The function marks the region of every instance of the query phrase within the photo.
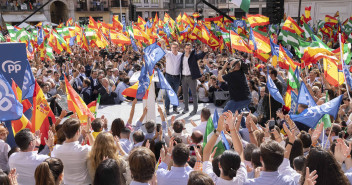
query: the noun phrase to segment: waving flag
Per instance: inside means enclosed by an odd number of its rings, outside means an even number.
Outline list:
[[[306,109],[301,113],[298,115],[290,115],[291,119],[298,122],[302,123],[310,127],[310,128],[314,128],[321,118],[326,114],[328,114],[332,116],[336,119],[337,114],[342,100],[343,95],[341,95],[329,101],[328,102],[323,104],[323,105],[311,107]]]
[[[306,86],[305,83],[301,82],[299,94],[298,92],[298,104],[303,104],[309,106],[307,107],[312,107],[316,106],[316,103],[313,98],[309,92],[309,91]]]
[[[339,68],[338,70],[338,66],[336,62],[336,61],[324,58],[323,60],[324,70],[324,75],[325,79],[329,82],[329,84],[334,86],[337,87],[342,84],[343,84],[344,80],[345,80],[343,72],[340,72]]]
[[[249,47],[245,41],[237,34],[233,31],[230,31],[231,47],[233,50],[237,50],[242,51],[248,53],[252,53],[251,49]]]
[[[1,118],[0,116],[0,121],[8,121],[20,119],[22,116],[23,109],[23,105],[17,100],[11,86],[2,74],[0,74],[0,96],[1,94],[0,101],[0,112]]]
[[[274,55],[278,57],[279,57],[279,52],[280,48],[279,45],[277,45],[273,42],[271,38],[270,39],[271,53],[274,57]]]
[[[203,149],[207,143],[210,139],[214,133],[214,130],[217,128],[214,123],[211,117],[209,117],[206,127],[206,129],[205,133],[203,137]],[[217,137],[219,138],[217,139],[213,149],[216,147],[217,147],[217,149],[214,157],[219,155],[223,153],[225,150],[224,144],[220,141],[222,140],[221,137]],[[217,126],[217,120],[213,120],[216,121],[216,126]],[[216,119],[215,115],[214,113],[214,116]]]
[[[35,79],[34,77],[31,69],[29,64],[28,62],[25,73],[22,88],[22,97],[21,97],[23,100],[28,99],[33,97],[34,90],[35,86]]]
[[[258,14],[254,15],[247,14],[247,19],[251,27],[262,26],[268,25],[269,23],[269,17],[267,17],[263,15]]]
[[[171,105],[178,106],[179,106],[179,101],[177,95],[171,87],[163,75],[161,71],[157,68],[158,75],[160,87],[161,89],[165,89],[170,100]]]
[[[267,76],[268,80],[267,81],[267,87],[269,91],[271,96],[277,101],[284,105],[285,105],[283,98],[272,79],[271,78],[269,74]]]
[[[297,33],[295,34],[301,35],[304,31],[304,30],[300,28],[296,22],[290,17],[288,17],[285,22],[283,26],[282,25],[282,30],[284,30],[288,31],[292,33]]]
[[[338,24],[338,19],[334,17],[327,15],[325,17],[325,21],[326,23],[325,24],[333,26],[337,24]]]
[[[37,38],[37,44],[40,45],[44,42],[44,34],[43,29],[44,28],[40,27],[38,32],[37,35],[38,33]]]
[[[145,62],[148,72],[149,75],[151,75],[153,74],[153,70],[156,63],[165,55],[165,51],[159,46],[158,46],[156,42],[155,42],[144,49],[144,58]]]
[[[232,0],[228,1],[231,2],[236,5],[236,6],[241,8],[243,11],[248,12],[249,10],[250,4],[250,0]]]
[[[150,84],[150,80],[149,78],[146,63],[144,66],[143,64],[140,75],[138,79],[139,81],[136,97],[138,99],[142,99],[145,95]]]

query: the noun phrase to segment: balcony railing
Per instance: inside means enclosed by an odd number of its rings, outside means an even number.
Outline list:
[[[17,4],[18,5],[17,7],[15,3],[8,3],[7,5],[3,6],[1,6],[1,11],[4,12],[19,12],[30,11],[34,11],[41,7],[41,4],[39,3],[35,3],[31,4],[27,3]],[[43,9],[41,9],[40,12],[43,12]]]
[[[112,7],[120,7],[120,2],[118,1],[112,1],[110,5]],[[127,1],[121,1],[121,7],[128,7],[129,6]]]

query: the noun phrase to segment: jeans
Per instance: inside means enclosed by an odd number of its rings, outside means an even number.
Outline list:
[[[178,75],[170,75],[166,73],[165,76],[165,77],[167,81],[170,85],[171,87],[175,92],[177,94],[180,84],[180,76]],[[166,111],[169,111],[170,103],[170,101],[168,95],[166,95],[165,100],[165,107]],[[177,106],[173,106],[173,110],[177,110]]]
[[[224,108],[223,112],[225,112],[229,110],[233,113],[235,113],[236,110],[238,110],[240,114],[240,110],[244,108],[248,108],[249,103],[250,105],[251,99],[248,100],[236,101],[232,100],[228,101],[225,107]]]
[[[193,112],[197,112],[198,106],[198,102],[197,85],[197,80],[195,79],[193,80],[191,76],[182,76],[182,85],[184,105],[185,105],[184,110],[188,111],[189,109],[188,105],[189,103],[189,88],[191,91],[192,96],[193,100],[193,104],[194,106],[193,108]]]

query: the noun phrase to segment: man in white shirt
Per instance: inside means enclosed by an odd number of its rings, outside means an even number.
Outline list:
[[[88,155],[92,147],[87,145],[82,146],[78,141],[79,137],[81,136],[80,121],[77,119],[67,119],[63,124],[62,128],[66,138],[65,142],[61,145],[56,145],[51,153],[52,157],[56,157],[62,160],[65,167],[64,170],[64,185],[87,185],[92,183],[92,182],[88,173],[87,163]],[[90,126],[90,121],[88,121],[88,125],[86,126],[85,130],[87,134],[90,144],[93,145],[94,141],[93,137],[89,130]]]
[[[5,127],[4,125],[0,125],[0,169],[7,173],[11,171],[10,170],[8,162],[8,153],[11,149],[11,148],[5,141],[8,135],[8,131]]]
[[[46,159],[50,157],[46,155],[41,155],[34,151],[35,147],[40,145],[40,139],[39,135],[35,135],[27,128],[20,130],[16,135],[15,138],[16,145],[20,148],[20,152],[13,153],[9,159],[9,165],[11,169],[15,168],[18,175],[17,180],[19,185],[35,185],[34,172],[35,174],[36,167]]]
[[[168,185],[176,185],[187,184],[189,176],[189,175],[193,170],[190,166],[186,165],[186,164],[189,159],[189,155],[190,151],[188,146],[182,143],[180,143],[173,147],[169,146],[172,150],[171,149],[172,153],[170,156],[170,153],[166,155],[165,156],[165,152],[162,151],[160,155],[161,155],[162,162],[160,164],[156,173],[157,175],[157,180],[158,184],[163,185],[167,184]],[[172,165],[170,172],[168,169],[168,165],[171,160],[173,161],[173,167]]]
[[[178,52],[179,48],[179,46],[177,42],[175,42],[171,43],[171,51],[167,50],[166,49],[165,41],[161,39],[161,46],[165,52],[166,63],[165,70],[166,72],[165,77],[167,81],[170,85],[174,91],[176,93],[177,93],[180,85],[180,74],[181,58],[183,54],[180,52]],[[170,103],[168,96],[166,96],[165,101],[165,105],[166,115],[170,115],[169,109]],[[173,106],[173,109],[174,113],[178,114],[179,113],[177,110],[177,106]]]
[[[130,81],[129,83],[130,77],[126,76],[128,77],[126,77],[122,79],[120,79],[124,81],[120,81],[116,88],[114,92],[118,95],[117,96],[115,99],[115,103],[117,104],[121,104],[124,101],[129,101],[129,100],[125,98],[122,94],[123,91],[130,86]]]
[[[210,116],[211,116],[211,113],[209,109],[207,108],[203,108],[201,112],[201,124],[197,126],[195,125],[193,125],[197,127],[193,128],[192,132],[196,131],[196,130],[200,131],[204,136],[205,133],[207,122],[208,121]]]

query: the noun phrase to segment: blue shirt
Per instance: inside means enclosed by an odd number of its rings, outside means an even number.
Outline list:
[[[278,171],[272,172],[268,172],[262,171],[259,177],[255,179],[247,179],[247,181],[243,184],[246,185],[296,185],[295,181],[289,176],[280,175]]]
[[[125,101],[126,98],[122,95],[122,93],[125,89],[129,87],[130,86],[122,82],[120,82],[117,86],[115,90],[115,92],[117,95],[117,97],[115,99],[115,103],[119,103],[123,101]]]
[[[167,171],[168,167],[167,163],[161,162],[156,173],[157,175],[157,179],[158,185],[186,185],[188,181],[189,175],[193,170],[192,168],[188,166],[186,167],[176,167],[172,166],[170,172],[168,169]]]

